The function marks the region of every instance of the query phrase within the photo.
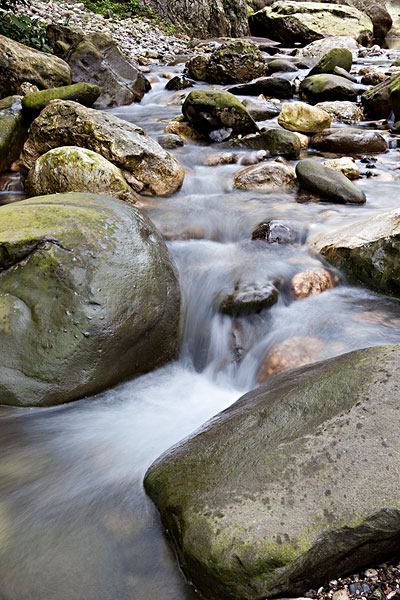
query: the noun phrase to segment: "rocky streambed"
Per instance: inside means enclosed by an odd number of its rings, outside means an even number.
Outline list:
[[[400,551],[397,488],[398,371],[400,334],[398,267],[398,51],[361,47],[353,38],[327,38],[299,49],[261,39],[201,42],[184,65],[154,65],[147,75],[132,63],[126,80],[100,76],[81,59],[86,53],[104,67],[126,64],[113,41],[89,30],[75,37],[63,26],[53,26],[51,36],[60,58],[46,58],[46,72],[30,54],[29,70],[18,71],[26,52],[3,38],[1,119],[7,135],[1,157],[1,258],[0,299],[3,348],[0,372],[2,395],[0,481],[0,597],[7,599],[135,599],[245,598],[297,596],[347,598],[349,594],[385,600],[397,594],[398,564],[370,571]],[[174,545],[184,576],[179,570],[155,509],[143,490],[143,482]],[[369,566],[365,584],[357,583]]]

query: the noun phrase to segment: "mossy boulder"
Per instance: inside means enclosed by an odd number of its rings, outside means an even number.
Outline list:
[[[146,372],[170,360],[176,352],[180,301],[177,279],[165,246],[151,222],[138,209],[111,197],[91,194],[71,193],[37,197],[1,207],[0,236],[1,277],[0,284],[0,320],[2,347],[0,366],[0,403],[21,406],[43,406],[58,404],[96,393],[129,377]]]
[[[398,480],[397,457],[400,447],[398,436],[390,434],[399,422],[400,349],[399,345],[364,349],[274,376],[263,386],[247,394],[203,427],[200,432],[167,452],[150,467],[145,478],[145,489],[160,511],[162,522],[173,542],[182,568],[188,579],[209,599],[296,597],[330,580],[384,560],[400,550],[400,511],[398,499]]]
[[[94,105],[99,108],[126,105],[141,100],[145,93],[152,88],[150,83],[132,60],[128,59],[120,50],[110,34],[96,32],[86,36],[70,49],[65,58],[71,68],[74,83],[84,82],[96,85],[101,88],[101,93]]]
[[[22,105],[24,112],[32,118],[36,117],[47,105],[51,101],[57,99],[74,101],[88,107],[92,106],[100,95],[101,89],[96,85],[85,83],[78,83],[69,86],[65,86],[43,90],[26,94],[22,100]]]
[[[378,153],[383,152],[388,149],[387,143],[384,137],[379,133],[375,131],[364,131],[359,129],[347,127],[339,128],[327,128],[312,137],[310,143],[311,147],[322,152],[328,152],[340,154]]]
[[[284,103],[282,106],[281,111],[278,117],[278,123],[287,130],[308,134],[316,133],[331,126],[331,117],[324,110],[314,107],[302,102],[294,102],[292,103]]]
[[[8,170],[12,163],[19,157],[25,140],[27,135],[27,129],[23,121],[21,101],[21,96],[12,96],[0,100],[0,172]]]
[[[26,82],[32,83],[41,89],[45,89],[68,85],[71,83],[71,70],[67,63],[61,59],[52,55],[33,49],[1,35],[0,36],[0,98],[8,97],[13,94],[17,94],[21,83]]]
[[[390,95],[391,86],[397,87],[400,83],[400,75],[393,75],[393,76],[378,84],[372,88],[364,92],[361,97],[362,104],[364,108],[364,112],[367,118],[388,118],[392,110]]]
[[[237,39],[238,40],[231,40],[223,44],[212,53],[207,65],[206,80],[211,83],[223,84],[244,83],[261,76],[265,74],[265,64],[264,59],[257,45],[250,41]]]
[[[349,72],[352,65],[353,59],[351,51],[345,48],[333,48],[324,55],[310,71],[309,76],[319,74],[330,73],[334,73],[335,68],[338,67],[342,68]]]
[[[138,197],[124,178],[120,169],[96,152],[78,147],[72,146],[65,146],[51,150],[39,157],[31,169],[25,182],[25,188],[28,196],[37,196],[49,194],[71,192],[85,192],[108,195],[125,201],[134,204],[138,201]]]
[[[226,143],[227,148],[228,147],[257,150],[267,150],[271,156],[282,156],[289,159],[299,159],[301,147],[301,142],[299,138],[295,133],[281,129],[270,129],[259,134],[247,136],[241,139],[234,139]]]
[[[301,187],[319,196],[332,202],[359,204],[364,204],[366,201],[366,197],[363,191],[352,183],[343,173],[323,165],[318,161],[314,159],[305,159],[298,162],[296,166],[296,173],[298,182]]]
[[[258,127],[243,104],[233,95],[228,92],[216,90],[207,89],[205,90],[195,90],[190,92],[186,98],[182,108],[182,112],[185,118],[196,128],[200,131],[207,133],[217,129],[226,128],[232,129],[232,134],[246,134],[258,131]]]
[[[331,36],[333,31],[337,36],[350,36],[360,42],[366,44],[372,40],[373,26],[371,19],[360,11],[355,8],[340,4],[316,2],[302,2],[287,0],[279,0],[253,14],[249,19],[250,28],[253,35],[269,37],[288,44],[299,43],[306,44],[325,37]]]
[[[316,103],[331,100],[352,101],[356,101],[359,91],[359,87],[347,79],[338,75],[328,74],[319,74],[306,77],[300,84],[300,92],[302,99],[312,103]]]
[[[173,193],[181,186],[184,178],[184,170],[177,160],[166,151],[140,128],[107,112],[88,108],[71,101],[55,100],[48,105],[32,123],[21,157],[21,174],[25,176],[40,156],[52,149],[62,146],[79,146],[98,153],[124,171],[124,176],[129,178],[129,182],[139,193],[161,195]]]
[[[309,239],[310,245],[317,250],[332,264],[340,269],[351,279],[382,293],[396,296],[400,298],[400,211],[396,209],[382,214],[360,218],[350,224],[329,230],[324,233],[318,234]]]
[[[267,65],[269,74],[277,73],[282,72],[294,72],[298,71],[298,68],[294,62],[288,60],[282,59],[274,59],[269,61]]]
[[[187,61],[185,65],[187,69],[189,76],[198,81],[206,81],[207,77],[207,68],[210,58],[208,54],[198,53],[193,56]]]

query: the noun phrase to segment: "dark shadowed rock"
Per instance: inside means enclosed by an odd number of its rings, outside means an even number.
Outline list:
[[[267,150],[271,156],[283,156],[289,159],[295,159],[299,158],[301,147],[301,143],[299,137],[294,133],[281,129],[270,129],[259,134],[247,136],[241,139],[233,139],[226,142],[227,147],[252,149],[255,150]]]
[[[300,91],[302,98],[313,103],[321,102],[329,100],[340,100],[355,101],[359,92],[359,88],[346,78],[332,74],[320,74],[307,77],[301,82]]]
[[[340,172],[322,165],[319,161],[312,159],[305,159],[298,162],[296,169],[296,174],[300,187],[329,200],[333,202],[346,203],[362,204],[366,202],[366,197],[363,191],[355,186],[347,177]]]
[[[22,113],[21,96],[11,96],[0,100],[0,172],[8,170],[13,162],[18,158],[20,154],[27,135],[27,127],[24,123]]]
[[[368,90],[362,94],[361,98],[365,114],[367,118],[388,118],[392,110],[392,106],[390,100],[390,89],[391,85],[397,85],[400,81],[400,75],[393,75],[393,76],[378,84],[369,90]]]
[[[293,91],[291,82],[285,78],[277,77],[263,77],[253,82],[234,86],[228,89],[229,92],[236,95],[244,95],[257,96],[261,94],[267,97],[280,98],[293,98]]]
[[[230,599],[298,596],[330,580],[388,558],[400,550],[400,511],[397,504],[398,474],[396,458],[400,450],[399,436],[389,434],[399,422],[400,346],[388,346],[365,349],[272,377],[264,386],[249,393],[202,428],[199,433],[165,453],[148,471],[145,478],[145,489],[159,509],[162,521],[174,544],[181,565],[186,575],[206,597]]]
[[[244,83],[261,76],[265,74],[265,61],[257,45],[250,41],[242,40],[238,39],[229,41],[223,44],[212,53],[207,64],[206,75],[206,81],[223,85],[235,83]]]

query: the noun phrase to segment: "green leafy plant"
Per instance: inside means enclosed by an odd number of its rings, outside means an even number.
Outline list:
[[[47,45],[46,28],[45,24],[36,19],[32,19],[28,16],[24,15],[17,15],[13,13],[0,14],[0,34],[36,49],[47,52],[52,52],[51,48]]]
[[[124,2],[120,2],[117,0],[83,0],[85,7],[89,10],[98,14],[107,15],[111,10],[114,16],[119,17],[138,16],[150,18],[155,18],[155,13],[150,7],[144,6],[137,0],[129,0]]]

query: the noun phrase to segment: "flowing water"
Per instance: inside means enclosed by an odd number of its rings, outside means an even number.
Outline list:
[[[365,206],[344,206],[325,203],[297,204],[294,192],[257,193],[233,190],[233,173],[239,165],[204,166],[204,157],[214,150],[211,146],[188,144],[174,152],[188,173],[181,191],[170,198],[148,199],[146,210],[165,236],[179,272],[183,298],[182,347],[179,361],[92,398],[51,409],[24,409],[0,408],[0,600],[189,600],[195,597],[196,591],[186,583],[160,527],[158,516],[142,488],[143,475],[151,462],[172,445],[178,443],[207,420],[256,385],[256,374],[263,357],[275,344],[294,336],[319,338],[322,358],[373,345],[400,342],[400,306],[398,301],[349,284],[340,273],[334,273],[338,286],[321,294],[296,301],[290,295],[290,279],[298,272],[321,265],[321,259],[311,253],[305,242],[308,233],[349,221],[363,214],[374,215],[398,205],[398,152],[394,139],[390,151],[376,158],[378,177],[359,180],[369,200]],[[161,70],[152,90],[140,104],[113,110],[114,114],[144,127],[155,138],[162,132],[166,122],[180,113],[179,93],[165,92]],[[234,318],[217,311],[221,299],[238,285],[262,285],[279,280],[281,292],[277,304],[256,314]],[[284,245],[251,240],[251,233],[261,221],[278,219],[296,232],[296,244]],[[0,204],[23,198],[16,174],[1,179]],[[253,152],[239,153],[239,162],[250,158]],[[276,126],[275,120],[264,125]]]

